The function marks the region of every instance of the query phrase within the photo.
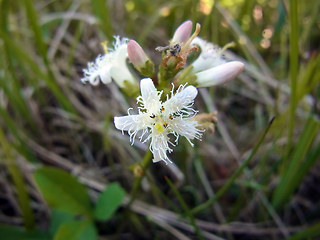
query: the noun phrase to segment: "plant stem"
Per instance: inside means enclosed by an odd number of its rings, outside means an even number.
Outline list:
[[[130,207],[130,206],[133,202],[140,187],[142,179],[143,179],[146,174],[146,171],[151,162],[152,158],[152,154],[151,151],[148,150],[145,154],[145,155],[141,162],[142,171],[141,175],[136,178],[134,182],[134,184],[132,190],[130,194],[131,197],[129,202],[127,206],[128,210]]]

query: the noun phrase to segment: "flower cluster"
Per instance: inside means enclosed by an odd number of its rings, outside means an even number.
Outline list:
[[[233,79],[244,70],[244,64],[238,61],[226,62],[222,56],[222,50],[197,36],[200,31],[200,24],[196,25],[195,31],[191,36],[192,28],[192,22],[188,20],[178,27],[168,45],[163,47],[157,47],[155,51],[162,52],[162,62],[155,76],[154,64],[136,41],[124,38],[116,37],[112,49],[105,47],[105,54],[98,56],[94,62],[88,63],[88,68],[83,70],[84,74],[81,82],[97,85],[100,81],[106,85],[113,79],[120,88],[128,95],[135,96],[139,105],[137,114],[131,114],[129,108],[127,116],[114,117],[115,127],[123,132],[128,131],[132,145],[136,137],[144,143],[150,141],[150,150],[153,154],[153,162],[163,161],[172,163],[167,155],[173,151],[172,147],[178,143],[179,136],[184,136],[193,147],[191,140],[200,139],[205,128],[211,129],[213,124],[208,119],[216,120],[214,114],[207,114],[202,117],[192,108],[198,92],[197,87],[208,87],[225,83]],[[194,62],[188,64],[188,55],[195,51],[202,51]],[[139,80],[134,77],[140,75],[146,77],[140,81],[140,91],[141,95],[137,96],[139,92]],[[137,72],[133,73],[127,63],[128,59]]]

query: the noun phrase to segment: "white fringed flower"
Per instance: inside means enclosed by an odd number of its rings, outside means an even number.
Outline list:
[[[106,84],[110,83],[113,78],[117,84],[122,88],[124,87],[124,81],[126,80],[133,83],[135,82],[135,79],[129,70],[126,64],[126,60],[128,57],[127,47],[128,39],[123,37],[121,40],[119,36],[114,36],[115,40],[113,44],[113,48],[108,48],[104,55],[99,55],[94,62],[89,62],[87,69],[83,69],[84,77],[80,80],[84,83],[88,82],[93,85],[98,85],[100,81]]]
[[[192,43],[190,44],[199,46],[201,50],[201,52],[199,56],[192,64],[193,68],[192,73],[196,73],[225,63],[226,62],[222,57],[221,52],[222,50],[218,47],[209,42],[208,42],[204,40],[199,37],[197,37],[192,41]]]
[[[180,135],[185,137],[190,143],[192,146],[191,139],[201,139],[201,130],[197,129],[198,122],[191,119],[195,116],[196,112],[192,107],[195,98],[198,92],[194,86],[188,86],[186,87],[182,85],[178,88],[175,94],[172,89],[170,96],[167,94],[167,99],[164,103],[160,99],[162,91],[157,91],[151,79],[149,77],[141,80],[140,84],[141,94],[136,100],[140,104],[139,113],[135,115],[131,115],[128,109],[128,116],[116,117],[114,119],[115,127],[120,130],[127,131],[130,136],[130,142],[134,143],[135,136],[139,133],[139,137],[140,141],[145,142],[151,138],[150,149],[153,154],[153,163],[162,160],[166,163],[171,162],[166,153],[174,151],[168,145],[175,146]],[[171,142],[169,138],[169,134],[173,134],[175,137],[174,143]]]

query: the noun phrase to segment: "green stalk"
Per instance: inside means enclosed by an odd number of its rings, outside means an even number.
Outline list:
[[[24,223],[25,226],[27,230],[30,230],[34,228],[35,222],[34,215],[32,210],[30,206],[30,200],[25,186],[23,177],[18,167],[15,159],[12,153],[10,144],[8,143],[6,138],[3,132],[2,128],[0,128],[0,145],[2,150],[5,157],[4,163],[7,167],[10,173],[13,180],[14,184],[15,185],[19,203],[21,210]]]
[[[257,144],[251,152],[249,156],[236,171],[222,188],[212,197],[210,199],[191,210],[191,213],[194,214],[203,210],[204,210],[209,207],[217,200],[232,186],[239,175],[243,172],[254,156],[260,147],[266,136],[273,122],[274,118],[274,116],[270,121],[268,125],[265,129]]]
[[[295,112],[297,103],[296,88],[297,84],[298,66],[298,0],[290,0],[289,15],[290,13],[290,34],[289,38],[290,42],[290,74],[291,86],[290,109],[290,115],[288,129],[288,141],[286,153],[288,157],[290,151],[292,142],[294,126],[295,122]]]
[[[142,172],[141,176],[139,176],[135,179],[134,184],[132,190],[130,194],[131,197],[129,202],[127,206],[128,210],[129,209],[131,204],[132,204],[135,199],[137,193],[140,187],[142,179],[146,175],[146,171],[152,160],[152,155],[151,151],[148,150],[145,154],[145,155],[141,162]]]

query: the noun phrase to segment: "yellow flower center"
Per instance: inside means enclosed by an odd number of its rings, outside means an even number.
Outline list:
[[[154,126],[158,133],[163,133],[165,130],[164,124],[160,123],[156,123]]]

